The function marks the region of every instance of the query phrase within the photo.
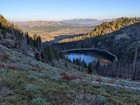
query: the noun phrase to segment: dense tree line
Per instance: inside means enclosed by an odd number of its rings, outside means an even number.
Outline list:
[[[43,46],[42,52],[41,50],[42,60],[45,62],[49,62],[53,63],[53,59],[59,60],[59,53],[58,49],[57,49],[52,45],[50,46],[47,45]]]

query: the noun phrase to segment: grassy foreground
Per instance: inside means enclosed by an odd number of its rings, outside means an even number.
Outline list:
[[[81,72],[76,70],[72,71],[68,71],[67,69],[56,68],[44,63],[35,60],[24,55],[7,48],[1,45],[0,46],[0,105],[140,105],[140,91],[133,90],[114,87],[105,86],[101,84],[95,84],[87,81],[91,79],[91,77],[97,81],[116,83],[123,85],[127,85],[132,82],[130,82],[127,84],[121,80],[119,81],[116,79],[109,79],[94,75],[92,76]],[[135,83],[136,87],[140,87],[140,85]],[[133,81],[132,84],[134,84]]]

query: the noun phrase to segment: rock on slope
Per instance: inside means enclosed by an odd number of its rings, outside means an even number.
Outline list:
[[[140,83],[134,82],[106,78],[101,77],[93,75],[93,76],[77,71],[72,71],[65,69],[56,68],[44,63],[35,60],[15,51],[1,45],[0,46],[0,101],[1,105],[98,105],[106,105],[104,104],[113,105],[119,105],[117,104],[124,105],[124,104],[131,105],[136,105],[140,104],[140,92],[135,90],[129,89],[124,89],[116,87],[112,87],[103,85],[100,83],[118,84],[123,86],[124,85],[129,85],[131,84],[136,87],[140,87]],[[99,83],[92,82],[95,81]]]

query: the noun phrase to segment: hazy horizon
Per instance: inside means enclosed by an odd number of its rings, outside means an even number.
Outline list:
[[[74,20],[79,19],[77,20],[82,19],[90,19],[101,20],[112,19],[116,19],[114,18],[105,18],[101,19],[91,18],[71,18],[67,19],[57,20],[44,20],[46,19],[42,20],[27,20],[15,21],[13,22],[30,22],[37,21],[35,22],[44,21],[48,22],[46,21],[51,22],[52,21],[53,22],[57,22],[70,20]],[[120,18],[122,17],[118,17],[116,18]],[[133,17],[132,16],[132,18],[133,18]],[[12,20],[11,19],[11,21],[12,21]]]
[[[67,0],[42,0],[38,1],[30,0],[21,0],[23,1],[15,0],[1,0],[0,3],[1,10],[0,14],[1,14],[11,21],[57,21],[73,19],[109,19],[123,17],[140,17],[140,5],[139,7],[140,1],[128,0],[115,0],[117,1],[111,0]]]
[[[95,18],[72,18],[59,20],[44,20],[46,19],[42,20],[10,20],[8,21],[15,22],[36,22],[34,21],[38,22],[42,21],[49,22],[57,22],[65,21],[69,20],[67,21],[72,20],[76,20],[77,19],[77,20],[81,19],[85,20],[83,19],[91,19],[95,20],[93,19],[98,20],[108,20],[121,18],[126,16],[119,16],[121,17],[111,18],[105,18],[99,19]],[[140,18],[140,16],[138,17],[126,17],[129,18]]]

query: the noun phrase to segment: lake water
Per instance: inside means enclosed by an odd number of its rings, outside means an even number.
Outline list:
[[[63,51],[63,53],[65,57],[66,58],[73,62],[74,60],[78,59],[85,62],[87,64],[91,63],[95,63],[96,64],[99,60],[99,62],[101,65],[105,65],[112,64],[112,62],[117,61],[117,57],[111,53],[106,51],[94,49],[90,49],[86,48],[88,49],[80,49],[76,50],[78,49],[73,50]]]
[[[80,59],[80,60],[86,62],[84,63],[88,64],[94,61],[97,62],[97,58],[92,56],[83,54],[75,53],[69,53],[64,56],[69,59],[69,60],[73,62],[73,60]]]

